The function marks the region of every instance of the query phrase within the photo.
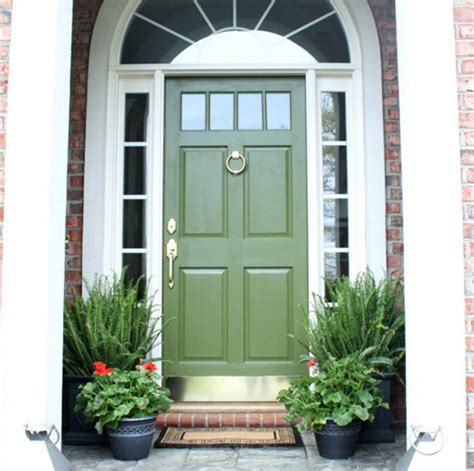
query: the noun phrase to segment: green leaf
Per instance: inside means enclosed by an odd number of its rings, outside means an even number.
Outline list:
[[[341,402],[342,400],[342,396],[340,392],[335,392],[326,396],[324,401],[326,404],[331,402],[336,404]]]
[[[345,412],[336,413],[333,417],[334,422],[340,426],[343,426],[347,425],[352,422],[353,418],[353,416],[347,411],[343,411]]]
[[[356,392],[357,395],[360,400],[361,401],[366,404],[368,404],[372,403],[373,399],[373,397],[367,390],[361,389]]]
[[[357,405],[354,405],[352,408],[352,412],[360,419],[363,421],[365,421],[369,420],[370,416],[367,409]]]

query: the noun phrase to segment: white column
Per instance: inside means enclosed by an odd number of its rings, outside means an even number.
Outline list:
[[[72,0],[57,0],[41,1],[15,0],[13,6],[7,141],[4,241],[3,292],[3,307],[1,315],[0,396],[0,470],[48,470],[52,468],[44,443],[27,441],[23,427],[26,422],[53,422],[60,430],[61,422],[62,353],[66,189],[72,10]]]
[[[409,470],[465,470],[466,436],[466,422],[464,298],[463,246],[458,118],[452,0],[396,0],[400,92],[405,254],[405,283],[407,347],[407,427],[418,424],[433,424],[442,426],[446,446],[441,453],[431,457],[416,456]]]

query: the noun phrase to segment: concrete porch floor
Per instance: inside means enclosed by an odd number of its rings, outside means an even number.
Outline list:
[[[136,462],[125,462],[114,460],[109,447],[64,446],[63,452],[72,463],[71,471],[106,470],[134,470],[138,471],[175,470],[250,470],[255,471],[292,470],[299,471],[310,470],[327,471],[332,470],[347,471],[351,470],[394,471],[397,462],[405,452],[405,437],[404,430],[397,429],[395,443],[371,445],[358,445],[354,456],[347,460],[328,460],[321,457],[318,452],[313,434],[309,432],[303,434],[304,447],[294,448],[266,448],[212,449],[208,448],[200,449],[152,449],[148,459]]]

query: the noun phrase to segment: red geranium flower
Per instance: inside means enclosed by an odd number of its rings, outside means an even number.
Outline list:
[[[315,366],[317,364],[317,360],[314,358],[312,358],[307,362],[306,367],[309,368]]]
[[[99,362],[94,362],[95,371],[94,374],[98,376],[103,375],[108,375],[112,372],[112,368],[107,368],[107,366],[105,363],[98,361]]]
[[[157,369],[156,365],[152,362],[148,362],[142,365],[142,367],[143,369],[151,371],[156,371]]]

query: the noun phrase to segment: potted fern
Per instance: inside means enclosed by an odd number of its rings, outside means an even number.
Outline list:
[[[297,419],[301,419],[296,428],[303,432],[308,429],[314,430],[316,441],[320,455],[330,459],[343,459],[348,458],[354,454],[362,422],[373,420],[376,407],[389,407],[384,403],[381,392],[377,385],[379,381],[372,376],[373,369],[369,367],[356,356],[352,355],[341,359],[328,358],[314,376],[304,376],[292,380],[288,389],[279,392],[277,399],[284,404],[289,414],[284,418],[291,424]],[[308,366],[315,366],[315,358],[308,362]]]
[[[353,354],[361,358],[371,367],[381,380],[380,386],[386,402],[390,402],[391,381],[397,374],[397,368],[404,354],[404,324],[403,291],[400,279],[393,280],[387,277],[377,281],[370,270],[358,275],[353,281],[346,277],[342,277],[330,282],[326,281],[326,297],[314,295],[313,315],[307,313],[304,317],[304,325],[309,343],[303,342],[311,354],[323,365],[331,358],[341,359]],[[394,442],[394,435],[390,427],[391,415],[389,410],[378,409],[373,423],[364,424],[360,437],[362,442]]]
[[[97,434],[93,426],[87,423],[82,412],[73,412],[79,387],[92,379],[94,371],[93,363],[100,360],[114,368],[131,371],[139,361],[147,356],[159,341],[161,333],[159,325],[160,317],[155,315],[156,307],[153,300],[154,296],[149,294],[143,278],[126,283],[126,269],[119,275],[114,273],[111,278],[103,275],[95,278],[92,284],[85,283],[86,296],[74,295],[72,301],[65,304],[64,319],[64,341],[63,364],[64,369],[63,388],[63,443],[73,445],[106,443],[106,438]]]

